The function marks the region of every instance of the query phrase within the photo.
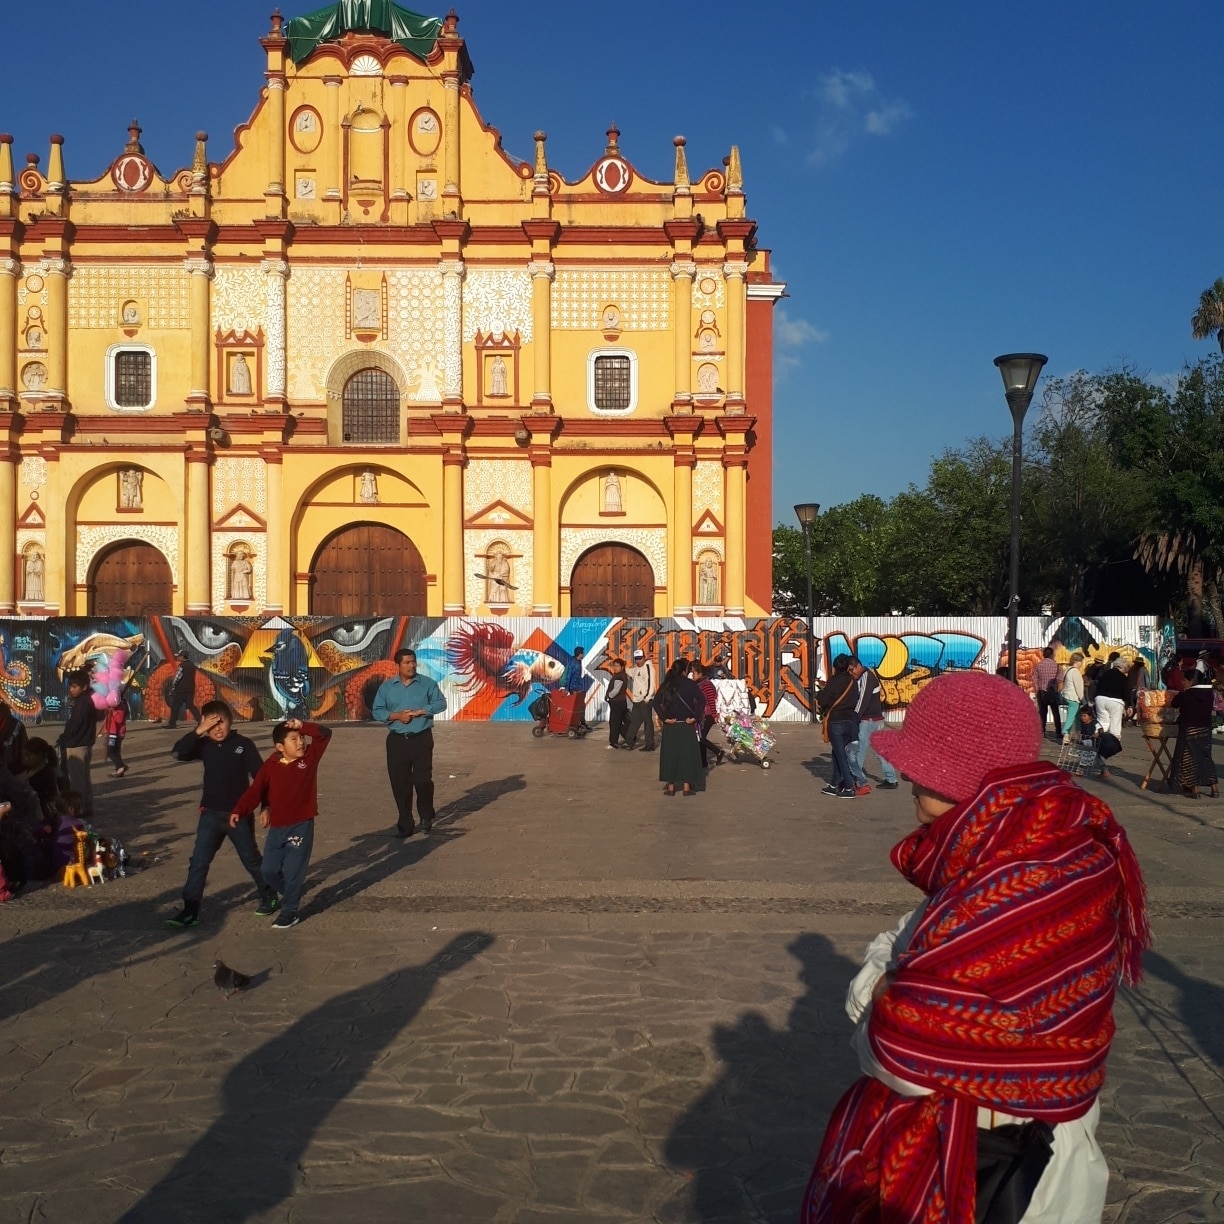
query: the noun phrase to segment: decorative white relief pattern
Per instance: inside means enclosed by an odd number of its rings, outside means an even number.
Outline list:
[[[562,528],[560,547],[560,579],[563,586],[570,585],[573,569],[580,556],[591,547],[607,543],[623,543],[639,550],[650,561],[656,586],[667,585],[667,528]]]
[[[266,297],[263,271],[256,265],[229,266],[218,264],[215,268],[211,294],[212,328],[224,331],[234,330],[241,334],[245,329],[254,332],[266,323]]]
[[[692,559],[695,562],[699,561],[703,553],[712,553],[717,556],[720,562],[725,561],[725,554],[721,537],[712,538],[695,538],[693,542]]]
[[[524,460],[473,459],[469,461],[464,473],[464,501],[466,518],[475,515],[495,501],[499,500],[529,516],[532,512],[533,488],[531,464]]]
[[[622,268],[557,269],[551,297],[551,323],[554,330],[600,330],[603,308],[611,302],[619,307],[621,331],[667,330],[670,326],[672,282],[668,268]]]
[[[76,568],[76,583],[81,584],[87,583],[90,565],[100,550],[110,545],[128,540],[137,540],[151,544],[165,556],[170,568],[174,584],[179,586],[179,529],[175,526],[141,524],[133,522],[100,526],[81,526],[77,527]]]
[[[724,308],[726,300],[726,282],[720,271],[716,272],[703,268],[694,279],[692,289],[692,306],[695,311]],[[708,292],[709,282],[713,282],[714,286],[713,290]]]
[[[289,396],[294,402],[325,400],[327,372],[341,355],[358,347],[383,351],[394,357],[410,380],[409,394],[421,388],[424,362],[440,369],[443,349],[442,277],[436,267],[385,269],[388,285],[388,339],[354,347],[345,338],[345,284],[349,268],[296,267],[288,284],[288,327],[292,342],[289,376]]]
[[[514,604],[530,609],[533,602],[533,536],[530,530],[509,531],[488,529],[464,532],[465,580],[465,605],[469,614],[485,603],[486,583],[475,575],[482,572],[478,558],[482,558],[490,544],[499,540],[505,542],[515,554],[512,561],[513,573],[512,580],[517,589],[513,592]]]
[[[148,327],[159,329],[184,329],[189,327],[189,277],[181,266],[151,265],[105,265],[75,264],[68,294],[68,320],[70,328],[87,329],[115,328],[119,321],[119,309],[124,299],[135,298],[146,303]]]
[[[266,386],[268,397],[284,396],[286,388],[286,281],[288,273],[288,265],[278,260],[268,260],[263,263],[266,273],[266,286],[267,308],[265,334]]]
[[[708,511],[722,522],[723,515],[724,473],[721,461],[699,461],[695,464],[693,478],[693,503],[695,514],[695,520]]]
[[[219,518],[240,503],[262,517],[266,517],[267,507],[266,465],[260,457],[251,456],[235,458],[229,457],[218,458],[213,465],[213,508],[214,518]]]
[[[42,456],[28,455],[22,458],[19,469],[19,478],[23,487],[31,492],[37,492],[45,485],[47,478],[47,462]]]
[[[241,542],[247,545],[253,569],[252,577],[253,605],[261,610],[267,605],[266,541],[262,535],[250,535],[239,532],[220,532],[212,534],[212,608],[215,613],[221,613],[229,602],[226,597],[226,589],[228,570],[228,552],[235,543]]]
[[[468,270],[463,290],[463,341],[471,344],[478,330],[487,335],[505,334],[511,336],[517,331],[523,343],[531,341],[533,328],[531,275],[523,269],[499,269],[484,268]]]
[[[460,397],[462,393],[462,297],[463,265],[461,261],[444,261],[439,265],[443,278],[443,350],[442,363],[445,394],[449,397]]]

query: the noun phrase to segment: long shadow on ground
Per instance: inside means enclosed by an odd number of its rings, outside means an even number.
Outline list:
[[[668,1138],[664,1155],[671,1165],[693,1171],[691,1201],[686,1214],[667,1217],[711,1224],[740,1224],[747,1220],[792,1224],[798,1217],[801,1198],[832,1106],[858,1075],[857,1061],[848,1045],[852,1027],[844,1011],[845,991],[859,966],[836,952],[826,937],[812,933],[800,935],[787,948],[800,961],[800,980],[806,989],[793,1005],[785,1029],[775,1029],[759,1012],[745,1012],[734,1027],[716,1026],[711,1039],[725,1069],[718,1078],[685,1112]]]
[[[492,945],[493,936],[479,931],[458,936],[422,966],[393,972],[374,983],[336,996],[248,1055],[227,1076],[222,1087],[223,1112],[162,1179],[120,1219],[120,1224],[217,1224],[241,1224],[274,1208],[291,1194],[303,1152],[331,1112],[361,1083],[371,1068],[424,1007],[442,976],[456,971]]]

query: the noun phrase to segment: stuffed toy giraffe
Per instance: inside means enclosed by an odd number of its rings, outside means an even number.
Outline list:
[[[79,886],[88,887],[90,882],[87,866],[87,854],[86,849],[90,834],[84,829],[75,829],[76,847],[76,860],[65,867],[63,881],[64,887],[71,888]]]

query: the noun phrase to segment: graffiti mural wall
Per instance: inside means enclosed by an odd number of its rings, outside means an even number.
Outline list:
[[[83,666],[93,674],[94,702],[101,708],[125,696],[134,719],[163,719],[169,714],[167,697],[181,650],[197,665],[196,704],[215,698],[227,700],[243,720],[277,720],[296,712],[324,722],[368,720],[377,686],[394,673],[393,653],[405,645],[417,651],[420,670],[438,680],[448,700],[447,718],[470,721],[530,721],[528,707],[539,692],[569,683],[585,687],[588,721],[606,717],[602,698],[611,658],[629,661],[640,648],[661,674],[679,656],[719,665],[727,677],[745,680],[763,716],[780,721],[807,721],[808,663],[814,653],[819,684],[836,654],[854,651],[882,677],[888,711],[897,718],[924,683],[945,671],[974,667],[993,671],[1003,654],[1007,622],[998,618],[817,618],[812,651],[806,621],[786,618],[708,622],[673,619],[571,618],[222,618],[161,616],[146,618],[68,618],[0,621],[0,697],[28,722],[63,720],[67,672]],[[1091,659],[1119,649],[1127,659],[1143,654],[1154,676],[1162,649],[1162,628],[1156,618],[1021,618],[1019,668],[1023,683],[1048,644],[1062,662],[1079,648]],[[578,646],[585,652],[579,668],[575,656]]]

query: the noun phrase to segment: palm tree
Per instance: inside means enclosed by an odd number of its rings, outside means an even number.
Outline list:
[[[1214,334],[1220,346],[1221,352],[1224,353],[1224,279],[1217,279],[1211,287],[1202,293],[1199,305],[1191,320],[1193,338],[1197,340],[1205,339]]]

